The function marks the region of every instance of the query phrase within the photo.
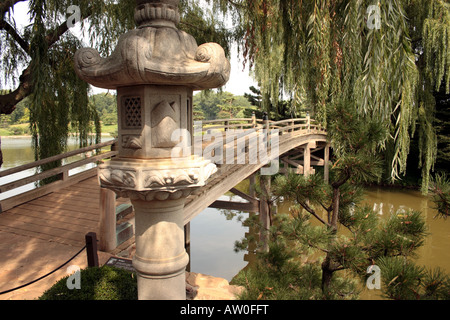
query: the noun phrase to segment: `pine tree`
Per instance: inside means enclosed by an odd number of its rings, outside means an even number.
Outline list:
[[[393,299],[427,298],[448,299],[449,282],[447,275],[439,270],[428,271],[413,264],[410,259],[423,244],[427,233],[425,221],[421,213],[416,211],[392,214],[388,219],[382,219],[372,209],[360,203],[363,195],[362,183],[377,179],[381,172],[381,163],[375,152],[377,143],[384,134],[377,123],[367,123],[356,116],[356,106],[348,101],[335,104],[327,113],[337,117],[330,128],[332,142],[339,146],[330,176],[330,183],[326,183],[320,174],[304,177],[291,172],[288,176],[280,175],[275,178],[272,191],[276,200],[281,201],[288,200],[294,203],[289,214],[277,214],[268,233],[270,239],[268,252],[259,252],[256,266],[240,273],[234,281],[246,287],[245,298],[288,299],[350,299],[359,297],[358,283],[366,281],[368,267],[378,265],[382,271],[382,290],[386,297]],[[237,243],[236,248],[248,249],[252,238]],[[256,223],[250,220],[249,224]]]
[[[436,210],[438,211],[438,215],[444,218],[450,217],[450,180],[445,172],[442,174],[438,174],[432,182],[430,186],[430,196],[435,205]]]

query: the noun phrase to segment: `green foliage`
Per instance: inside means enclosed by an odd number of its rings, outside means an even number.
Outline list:
[[[233,284],[241,285],[246,289],[239,298],[247,300],[313,300],[324,299],[324,295],[321,289],[321,268],[315,256],[309,254],[317,251],[316,246],[325,243],[330,234],[326,229],[311,225],[309,218],[293,208],[290,215],[279,214],[274,217],[275,221],[270,230],[269,252],[258,252],[258,258],[255,264],[239,273],[233,280]],[[345,281],[339,277],[335,277],[332,282],[332,289],[329,298],[334,299],[351,299],[356,297],[355,282],[351,281]],[[308,257],[314,260],[308,262]],[[307,244],[314,243],[314,247]]]
[[[329,105],[328,112],[328,130],[331,142],[333,146],[333,151],[340,157],[349,154],[355,154],[364,151],[374,154],[388,133],[380,121],[376,119],[372,120],[365,119],[358,114],[356,103],[346,98],[342,98]]]
[[[439,0],[430,0],[427,5],[428,13],[426,18],[423,23],[422,40],[426,62],[425,70],[432,82],[432,84],[435,88],[435,91],[439,91],[442,83],[443,83],[448,95],[450,92],[450,61],[449,57],[450,53],[450,37],[448,37],[450,30],[450,14],[448,2]]]
[[[235,1],[217,0],[212,1],[221,12],[230,14],[234,21],[238,44],[253,68],[255,77],[261,89],[261,103],[267,111],[269,104],[276,105],[282,96],[286,95],[292,98],[292,106],[305,108],[324,125],[330,124],[327,106],[343,98],[357,103],[358,115],[369,121],[377,120],[387,132],[380,145],[384,148],[389,178],[392,182],[405,174],[411,139],[415,133],[420,136],[419,153],[415,154],[422,169],[422,191],[426,192],[431,171],[436,160],[437,147],[436,131],[433,125],[435,102],[432,91],[450,91],[449,33],[450,23],[450,9],[447,0],[424,1],[420,0],[381,0],[376,3],[380,11],[380,28],[369,29],[367,8],[375,3],[370,0],[333,1],[325,0],[302,1],[256,0],[241,0]]]
[[[405,261],[402,257],[381,258],[378,263],[382,274],[383,283],[383,287],[387,288],[387,292],[386,294],[389,298],[396,299],[404,299],[409,300],[414,299],[418,299],[418,292],[416,291],[420,284],[420,279],[423,272],[423,268],[417,266],[409,261]]]
[[[427,229],[422,213],[415,211],[411,211],[407,212],[398,212],[390,216],[389,219],[385,220],[380,223],[380,227],[371,239],[370,245],[371,255],[371,259],[377,259],[378,257],[395,256],[413,257],[417,249],[424,244],[424,240],[427,235]]]
[[[423,272],[421,267],[415,265],[411,259],[422,245],[427,234],[427,230],[423,216],[419,211],[398,211],[387,219],[380,216],[369,207],[359,205],[357,199],[360,196],[355,194],[356,203],[339,211],[339,222],[342,227],[337,234],[325,224],[317,225],[308,207],[292,206],[289,214],[275,214],[269,233],[269,251],[261,253],[257,238],[246,238],[236,244],[236,249],[245,250],[252,248],[257,255],[256,264],[241,272],[233,281],[244,286],[246,290],[241,298],[250,299],[358,299],[360,288],[358,283],[364,283],[367,278],[366,268],[374,263],[382,269],[382,292],[389,299],[411,299],[411,289],[417,289],[418,284],[424,288],[420,298],[443,299],[448,292],[448,277],[442,272],[436,274]],[[275,195],[285,195],[278,200],[292,199],[293,190],[289,188],[290,175],[287,179],[277,178],[273,191]],[[333,276],[325,291],[323,287],[324,263],[329,260]],[[256,215],[245,223],[254,227],[259,223]],[[315,210],[322,205],[310,200],[309,206]],[[296,179],[304,192],[307,183]],[[403,263],[387,264],[391,261]],[[316,195],[311,193],[311,199]]]
[[[319,175],[311,175],[307,177],[306,176],[297,174],[291,171],[288,175],[278,175],[275,177],[274,184],[271,191],[276,195],[282,196],[285,200],[292,200],[304,206],[308,202],[312,205],[319,205],[329,199],[329,197],[331,190],[328,185],[323,181],[323,177]]]
[[[291,208],[290,216],[276,214],[269,232],[269,252],[258,253],[258,265],[255,270],[248,272],[269,273],[271,268],[278,268],[278,271],[288,273],[290,269],[283,270],[279,269],[289,263],[290,268],[297,268],[287,284],[281,279],[275,284],[271,281],[269,287],[280,285],[280,291],[293,294],[292,287],[297,288],[307,275],[302,273],[306,266],[312,269],[321,270],[320,282],[310,277],[305,283],[314,283],[315,287],[300,295],[309,299],[343,299],[356,298],[358,294],[356,282],[366,280],[367,267],[391,257],[411,258],[423,244],[428,231],[422,213],[413,211],[400,211],[392,215],[387,219],[383,219],[370,208],[359,204],[363,194],[362,183],[376,181],[381,175],[381,162],[376,156],[379,144],[385,134],[385,129],[378,124],[378,120],[367,121],[364,117],[356,116],[354,103],[336,101],[329,112],[329,132],[333,148],[337,145],[335,152],[336,158],[330,171],[330,183],[325,183],[321,174],[306,176],[293,173],[275,177],[272,192],[279,201],[289,200],[297,205]],[[256,276],[249,273],[244,280],[250,297],[272,297],[264,289],[264,277],[254,283]],[[410,298],[408,288],[414,286],[414,282],[403,280],[397,286],[405,286],[398,292],[391,293],[387,287],[383,288],[387,296],[405,299]],[[419,276],[416,271],[420,269],[411,263],[411,267],[404,271],[406,277],[415,279]],[[265,248],[257,245],[250,246],[250,240],[240,242],[236,247],[241,249],[246,247]],[[398,271],[394,265],[385,265],[393,270],[383,270],[387,274]],[[319,226],[308,221],[312,217],[316,219]],[[295,261],[296,267],[291,266]]]
[[[118,268],[106,266],[100,267],[91,267],[80,271],[81,289],[68,289],[67,282],[68,276],[61,279],[39,297],[39,300],[137,300],[137,287],[136,276],[131,272]]]
[[[381,259],[377,262],[381,271],[382,287],[385,288],[383,292],[385,296],[390,299],[403,300],[446,300],[450,299],[450,277],[438,268],[430,270],[418,266],[402,257],[386,257]]]
[[[278,260],[278,266],[271,265],[268,261],[264,260],[258,263],[255,267],[242,271],[233,279],[232,283],[238,285],[242,286],[246,289],[238,298],[245,300],[317,300],[322,298],[322,293],[320,289],[321,277],[321,271],[319,266],[309,264],[302,266],[291,260],[283,260],[282,264],[279,256],[275,256]],[[270,252],[276,251],[274,246],[270,246]]]
[[[450,168],[450,94],[444,94],[441,89],[441,92],[434,94],[436,99],[436,112],[434,121],[434,125],[436,129],[438,142],[437,149],[435,171],[448,171],[448,168]]]
[[[245,93],[244,95],[247,99],[252,105],[257,107],[255,113],[257,118],[262,119],[265,112],[268,114],[270,120],[274,120],[274,121],[286,119],[290,117],[303,117],[306,115],[301,111],[307,111],[306,109],[297,107],[293,105],[293,99],[283,100],[278,100],[276,104],[272,104],[269,100],[268,105],[263,106],[262,101],[263,98],[261,94],[261,91],[253,86],[249,88],[252,93]]]
[[[214,42],[220,44],[224,50],[227,57],[230,57],[231,51],[231,46],[233,38],[233,33],[227,29],[223,20],[223,19],[212,11],[206,10],[199,5],[197,1],[187,0],[182,0],[180,3],[181,20],[178,28],[192,35],[196,40],[198,44],[201,44],[209,42]]]
[[[438,211],[438,215],[442,217],[447,218],[450,214],[450,181],[446,173],[442,174],[437,174],[430,187],[430,195],[431,199],[435,205],[435,209]]]
[[[207,92],[203,92],[195,95],[193,100],[194,110],[196,110],[198,116],[207,120],[234,118],[251,118],[251,113],[254,109],[250,102],[242,96],[235,96],[228,92],[219,92],[209,91]]]
[[[29,123],[30,110],[29,109],[29,98],[26,98],[17,104],[15,109],[10,115],[10,124],[16,124]]]
[[[116,125],[118,116],[117,115],[117,106],[116,95],[110,94],[109,92],[105,94],[99,94],[93,95],[89,97],[89,102],[95,109],[98,115],[101,122],[105,125]]]
[[[246,109],[250,107],[248,101],[241,96],[236,97],[232,94],[228,92],[222,92],[220,98],[222,103],[216,106],[221,110],[217,113],[217,118],[221,119],[240,118],[244,118]]]

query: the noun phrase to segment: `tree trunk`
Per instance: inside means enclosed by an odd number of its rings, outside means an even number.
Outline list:
[[[1,148],[1,136],[0,139],[0,169],[2,167],[3,161],[3,156]]]
[[[333,275],[334,271],[331,267],[331,260],[328,253],[327,254],[327,255],[321,266],[322,268],[322,279],[321,288],[324,295],[326,298],[329,294],[329,289]]]
[[[322,284],[321,288],[323,293],[325,297],[329,296],[329,287],[335,270],[332,265],[332,260],[328,252],[326,257],[322,264]],[[333,208],[332,213],[330,224],[334,236],[330,240],[330,244],[334,243],[337,230],[339,207],[340,191],[339,187],[333,187],[333,200],[332,204]]]
[[[19,78],[20,84],[17,89],[11,92],[6,94],[0,95],[0,114],[10,114],[14,111],[17,104],[26,97],[32,92],[32,87],[30,82],[31,76],[31,62],[30,65],[24,70]]]
[[[261,227],[260,234],[260,241],[262,244],[262,252],[269,252],[269,235],[268,231],[271,225],[270,212],[270,203],[269,201],[270,197],[270,193],[271,181],[269,176],[261,175],[260,178],[260,185],[262,194],[260,198],[260,207],[259,211]]]
[[[337,230],[338,219],[339,211],[340,191],[340,189],[338,188],[333,188],[333,208],[331,222],[332,229],[336,232]]]

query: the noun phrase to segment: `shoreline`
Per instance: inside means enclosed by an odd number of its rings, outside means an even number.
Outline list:
[[[6,135],[1,135],[0,138],[3,139],[13,139],[26,138],[30,138],[31,140],[32,136],[30,135],[10,135],[4,136]],[[114,138],[110,133],[101,133],[101,135],[102,137],[107,136]],[[70,139],[71,138],[77,138],[78,134],[76,135],[67,137]]]

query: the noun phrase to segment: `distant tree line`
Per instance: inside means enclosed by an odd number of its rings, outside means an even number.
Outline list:
[[[116,95],[109,93],[101,93],[99,94],[91,95],[89,98],[89,103],[94,107],[97,112],[100,119],[105,125],[112,125],[117,124],[117,110]],[[30,122],[30,112],[29,107],[30,103],[29,98],[25,98],[25,99],[18,103],[15,109],[11,114],[7,115],[3,115],[0,122],[2,127],[7,127],[8,125],[12,125],[28,123]]]

